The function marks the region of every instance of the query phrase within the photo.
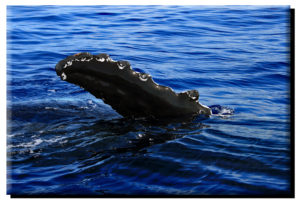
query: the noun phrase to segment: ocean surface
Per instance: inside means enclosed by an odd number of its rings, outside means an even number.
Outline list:
[[[76,195],[102,196],[109,195],[173,195],[214,196],[222,195],[275,196],[291,193],[290,110],[289,6],[97,6],[7,6],[7,194],[18,195]],[[194,89],[200,92],[199,102],[208,106],[217,105],[223,108],[207,119],[197,117],[189,121],[168,121],[152,122],[145,120],[132,120],[124,118],[107,105],[79,87],[63,81],[57,76],[54,68],[57,62],[68,56],[80,52],[107,53],[115,60],[128,60],[135,70],[151,74],[155,82],[171,87],[177,92]]]

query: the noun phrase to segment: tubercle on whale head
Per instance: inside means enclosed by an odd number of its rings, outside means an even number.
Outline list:
[[[70,56],[58,62],[55,68],[57,75],[63,80],[80,86],[95,96],[103,100],[123,116],[127,116],[142,117],[140,116],[157,117],[180,116],[188,114],[192,115],[203,114],[208,116],[212,114],[209,108],[200,104],[198,100],[200,93],[196,90],[191,90],[177,94],[172,88],[155,83],[149,74],[137,72],[131,68],[130,62],[121,60],[115,62],[108,54],[102,53],[97,55],[93,55],[89,53],[78,53]]]
[[[126,68],[130,68],[131,66],[129,62],[127,61],[117,61],[117,65],[120,70],[122,70]]]

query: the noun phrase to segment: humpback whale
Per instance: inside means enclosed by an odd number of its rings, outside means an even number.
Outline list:
[[[93,55],[89,53],[77,53],[66,58],[58,62],[55,68],[57,74],[62,80],[79,86],[98,98],[102,99],[104,103],[108,104],[116,111],[124,117],[137,118],[153,118],[157,119],[164,118],[188,117],[200,115],[208,116],[212,114],[211,108],[201,104],[198,102],[199,94],[197,90],[189,90],[178,94],[169,87],[160,85],[153,81],[150,74],[138,72],[132,69],[129,61],[115,61],[108,55],[103,53],[97,55]]]

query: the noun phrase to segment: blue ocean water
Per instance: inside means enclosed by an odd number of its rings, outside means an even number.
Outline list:
[[[7,126],[7,193],[15,195],[100,195],[115,194],[142,195],[274,195],[290,194],[291,190],[290,123],[289,15],[289,7],[284,6],[17,6],[7,6],[7,105],[8,115]],[[116,113],[112,108],[79,87],[63,81],[56,75],[54,67],[58,61],[78,52],[107,53],[115,60],[128,60],[135,70],[151,74],[157,83],[171,87],[177,92],[193,89],[200,91],[200,103],[207,105],[218,105],[234,110],[234,114],[223,116],[215,115],[205,119],[196,118],[187,122],[166,122],[152,123],[145,120],[128,120]]]

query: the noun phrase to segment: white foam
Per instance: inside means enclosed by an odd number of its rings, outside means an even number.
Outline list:
[[[8,145],[7,147],[8,149],[13,148],[33,148],[38,145],[42,143],[43,141],[43,140],[39,138],[40,139],[36,139],[31,142],[18,144],[19,145]]]
[[[46,110],[58,110],[58,108],[54,107],[45,107]]]

